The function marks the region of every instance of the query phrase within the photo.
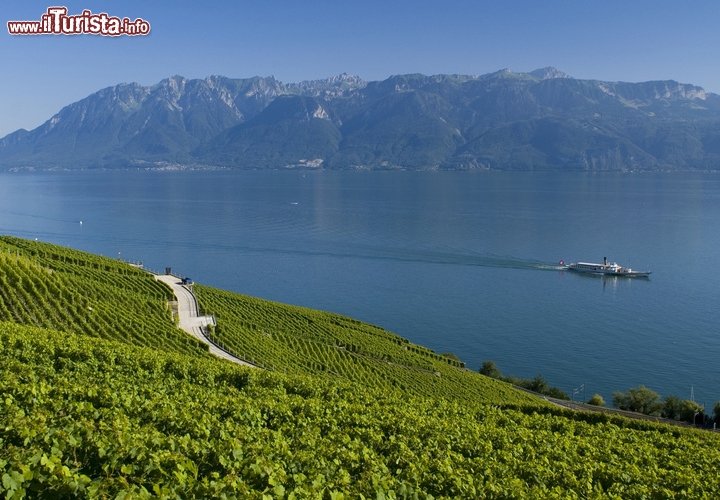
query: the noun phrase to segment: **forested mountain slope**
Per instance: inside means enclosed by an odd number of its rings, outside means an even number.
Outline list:
[[[270,168],[387,169],[620,170],[717,170],[720,166],[720,97],[693,85],[669,81],[631,83],[573,79],[552,67],[525,74],[504,70],[480,76],[452,75],[395,75],[383,81],[366,82],[348,74],[322,80],[285,84],[272,77],[235,79],[218,76],[191,80],[176,75],[148,88],[134,83],[109,87],[67,106],[34,131],[19,130],[0,140],[0,168],[209,168],[266,169]]]

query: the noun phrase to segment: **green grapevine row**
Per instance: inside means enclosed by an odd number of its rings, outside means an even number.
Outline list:
[[[542,404],[539,400],[513,389],[508,385],[459,368],[457,363],[376,326],[370,325],[335,314],[280,304],[195,284],[194,289],[206,314],[215,314],[217,326],[213,334],[233,350],[246,358],[287,373],[308,373],[342,378],[372,387],[397,388],[416,395],[446,397],[467,401],[484,401],[497,403]]]
[[[0,320],[4,320],[155,347],[161,349],[203,355],[204,351],[199,343],[173,325],[167,302],[173,298],[172,292],[148,273],[118,261],[52,245],[4,236],[0,238]]]
[[[229,363],[8,323],[0,325],[0,498],[288,498],[504,499],[513,498],[715,499],[720,495],[720,436],[707,432],[536,406],[510,408],[413,396],[398,390],[368,387],[338,378],[295,376],[235,366]]]

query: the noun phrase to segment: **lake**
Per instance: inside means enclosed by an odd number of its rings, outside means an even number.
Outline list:
[[[385,328],[439,352],[453,352],[475,370],[486,360],[493,360],[505,374],[531,378],[539,374],[568,393],[585,383],[586,397],[599,392],[610,405],[612,392],[643,384],[662,394],[694,399],[710,410],[720,398],[720,175],[685,173],[662,174],[491,172],[158,171],[0,173],[0,233],[37,239],[112,257],[143,261],[146,267],[165,270],[166,265],[198,282],[263,298],[345,314]],[[623,265],[653,272],[649,279],[607,278],[558,271],[558,260],[601,262],[604,256]]]

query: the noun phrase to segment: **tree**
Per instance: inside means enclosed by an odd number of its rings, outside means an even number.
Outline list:
[[[720,424],[720,401],[719,401],[715,403],[715,404],[713,412],[714,414],[714,420],[716,424]]]
[[[662,417],[670,419],[677,419],[680,411],[680,399],[673,395],[665,397],[662,413]]]
[[[541,394],[546,394],[550,388],[548,382],[541,376],[543,375],[539,374],[530,382],[528,389]]]
[[[493,361],[489,360],[484,362],[479,370],[479,373],[495,379],[502,379],[503,377],[502,373]]]
[[[539,374],[533,379],[519,379],[517,383],[513,382],[514,384],[537,393],[552,397],[557,399],[570,400],[570,397],[563,391],[556,387],[551,387],[541,374]]]
[[[558,388],[554,386],[552,386],[548,388],[548,390],[544,394],[551,397],[568,401],[570,400],[570,398],[567,393]]]
[[[479,373],[492,378],[504,381],[513,385],[555,398],[570,401],[569,395],[556,387],[551,387],[545,379],[541,375],[537,375],[534,379],[524,379],[513,376],[504,377],[499,369],[492,360],[484,361],[479,369]]]
[[[658,394],[643,385],[640,385],[636,388],[632,388],[624,393],[617,391],[613,393],[613,405],[619,409],[632,411],[642,413],[648,415],[660,415],[663,405]]]
[[[595,394],[589,399],[588,404],[591,405],[603,407],[606,405],[606,404],[603,398],[599,394]]]
[[[680,420],[694,424],[695,422],[695,416],[704,412],[704,407],[693,401],[687,400],[681,400],[679,407],[679,416]]]

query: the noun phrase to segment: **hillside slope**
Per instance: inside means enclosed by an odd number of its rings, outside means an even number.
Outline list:
[[[460,363],[440,356],[425,348],[377,327],[335,314],[270,302],[196,284],[200,304],[207,314],[215,314],[218,328],[211,332],[212,337],[247,360],[271,370],[353,380],[369,387],[398,388],[413,394],[438,396],[465,401],[482,401],[490,403],[541,404],[538,400],[503,383],[460,368]],[[168,287],[156,281],[151,274],[120,261],[52,245],[0,235],[0,320],[105,338],[168,351],[208,357],[206,346],[174,325],[168,301],[175,299]]]
[[[67,332],[123,341],[128,343],[170,351],[207,356],[206,351],[199,342],[175,327],[168,302],[175,299],[168,287],[156,281],[152,275],[118,260],[98,256],[58,246],[0,235],[0,320],[55,329]]]
[[[334,314],[269,302],[207,287],[197,287],[202,305],[216,313],[218,328],[211,334],[265,361],[268,370],[245,368],[212,357],[192,338],[175,327],[167,307],[168,290],[147,273],[122,262],[48,244],[2,236],[0,240],[0,315],[0,357],[0,496],[7,498],[348,498],[717,498],[720,493],[720,435],[602,414],[562,410],[478,374],[465,371],[454,362],[380,328]]]
[[[203,286],[195,286],[199,301],[206,314],[216,315],[217,327],[212,333],[213,337],[248,359],[267,367],[287,373],[321,375],[348,380],[367,387],[394,389],[419,396],[440,397],[465,402],[500,404],[542,404],[537,399],[502,383],[465,369],[462,363],[445,357],[381,328],[340,315],[277,303]]]
[[[112,498],[120,496],[172,498],[450,498],[717,498],[720,488],[716,467],[720,457],[720,437],[714,434],[591,414],[524,406],[512,408],[451,402],[435,398],[417,398],[398,391],[386,391],[315,377],[290,376],[105,340],[0,322],[0,493],[9,498]]]

